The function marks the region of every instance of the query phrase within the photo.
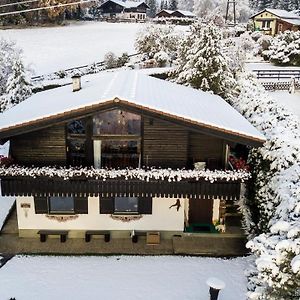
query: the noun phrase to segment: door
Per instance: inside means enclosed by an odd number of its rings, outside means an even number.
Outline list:
[[[189,199],[189,224],[212,224],[213,212],[213,199]]]

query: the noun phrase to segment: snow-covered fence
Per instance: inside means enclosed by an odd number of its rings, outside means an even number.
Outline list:
[[[288,69],[290,70],[281,70],[275,69],[273,70],[253,70],[254,73],[256,73],[257,79],[274,79],[279,80],[286,79],[290,79],[293,77],[296,79],[300,80],[300,69],[298,70]]]
[[[31,82],[34,83],[43,82],[41,81],[47,80],[64,79],[62,78],[70,77],[76,74],[84,75],[97,73],[104,70],[105,68],[105,61],[100,61],[102,62],[96,62],[92,64],[85,65],[66,69],[65,70],[61,70],[51,73],[44,75],[35,76],[31,78]],[[130,58],[135,57],[139,55],[140,54],[137,53],[133,54],[127,56]]]
[[[267,90],[269,91],[282,90],[290,90],[291,86],[291,81],[285,81],[283,82],[261,82],[262,86]],[[295,90],[300,90],[300,82],[295,82],[294,86]]]

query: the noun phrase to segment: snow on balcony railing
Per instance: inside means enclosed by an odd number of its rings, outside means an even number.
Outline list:
[[[24,167],[16,165],[6,167],[4,166],[0,167],[0,177],[30,177],[35,178],[40,177],[57,178],[61,178],[65,180],[71,179],[82,178],[102,180],[104,181],[110,179],[140,180],[144,181],[157,180],[162,180],[170,182],[177,182],[185,180],[204,180],[209,181],[212,183],[219,180],[226,181],[239,181],[243,182],[248,180],[250,177],[250,173],[242,170],[235,171],[211,170],[193,170],[179,169],[175,170],[169,169],[158,169],[154,168],[148,169],[106,169],[63,167]]]

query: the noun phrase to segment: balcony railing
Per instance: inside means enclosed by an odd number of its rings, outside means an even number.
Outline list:
[[[2,196],[100,196],[104,197],[113,196],[127,196],[150,197],[194,198],[217,198],[233,200],[239,199],[240,195],[241,182],[239,180],[235,181],[218,180],[212,183],[204,179],[194,180],[187,179],[180,181],[172,182],[161,180],[151,180],[147,181],[136,179],[128,179],[126,180],[122,178],[105,180],[84,178],[71,179],[65,180],[61,178],[53,178],[41,177],[37,178],[27,177],[5,177],[1,179]]]

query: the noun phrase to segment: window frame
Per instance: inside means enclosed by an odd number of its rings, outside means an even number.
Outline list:
[[[48,210],[48,214],[51,215],[70,215],[75,214],[75,200],[73,196],[69,197],[52,196],[48,196],[50,197],[47,197]],[[73,202],[73,209],[71,210],[52,210],[51,207],[51,199],[53,199],[54,198],[71,198]]]

